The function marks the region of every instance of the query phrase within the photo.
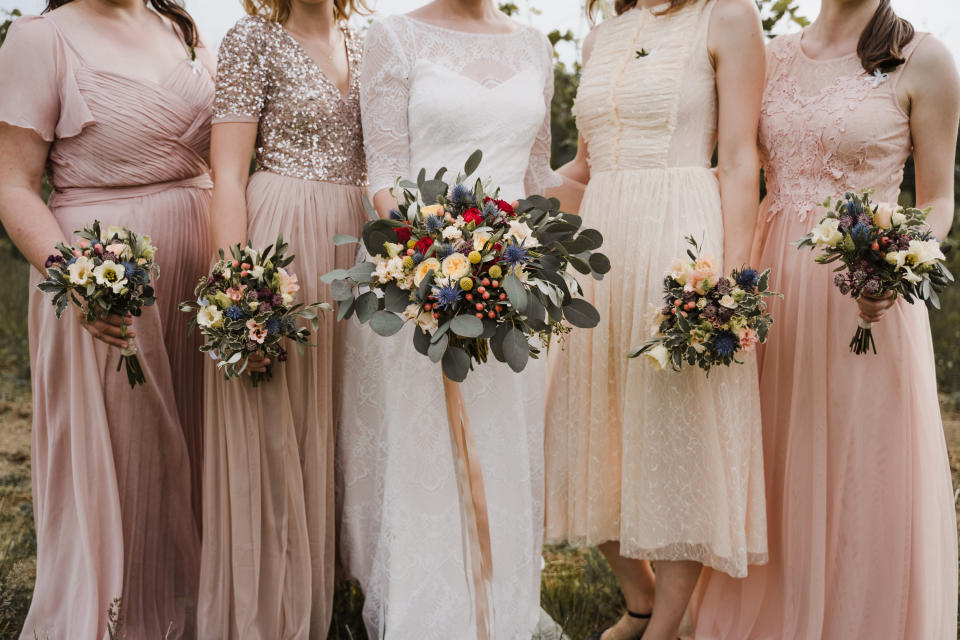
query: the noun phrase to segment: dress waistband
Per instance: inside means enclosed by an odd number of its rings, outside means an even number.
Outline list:
[[[118,200],[144,197],[156,194],[170,189],[181,188],[189,188],[209,190],[213,188],[213,183],[208,173],[192,177],[173,181],[123,187],[73,187],[60,190],[55,190],[50,200],[50,207],[77,206],[82,206],[105,203]]]
[[[688,166],[674,166],[670,167],[660,166],[641,167],[631,168],[618,167],[604,168],[591,168],[591,175],[608,174],[630,174],[659,172],[664,173],[713,173],[714,169],[709,167],[690,165]]]

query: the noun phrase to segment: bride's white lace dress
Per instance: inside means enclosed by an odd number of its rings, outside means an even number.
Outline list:
[[[364,619],[370,638],[467,640],[476,638],[468,576],[465,572],[457,482],[439,366],[412,348],[412,326],[390,338],[378,337],[353,319],[347,328],[338,450],[342,510],[340,540],[343,562],[365,592]],[[368,33],[361,80],[364,129],[371,193],[392,186],[399,175],[411,179],[421,167],[431,175],[444,166],[456,173],[476,148],[485,154],[478,173],[502,187],[504,199],[511,200],[558,183],[549,165],[550,146],[549,105],[553,92],[551,47],[542,33],[526,27],[509,34],[472,34],[436,27],[405,16],[394,16],[374,23]],[[543,435],[545,400],[544,360],[534,361],[519,375],[492,358],[490,363],[474,370],[462,385],[485,482],[492,537],[495,637],[504,640],[529,640],[538,623],[543,517]]]

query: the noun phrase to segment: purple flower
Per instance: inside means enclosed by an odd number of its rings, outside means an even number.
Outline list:
[[[255,291],[250,291],[246,294],[246,298],[251,301],[255,301],[258,300],[258,293]]]
[[[270,313],[273,309],[271,305],[266,302],[262,302],[259,306],[257,310],[258,315],[263,314]]]
[[[288,353],[285,349],[281,348],[280,347],[277,358],[279,362],[283,362],[287,361],[288,357]]]
[[[273,307],[281,307],[283,304],[283,297],[279,294],[274,294],[271,299],[270,302]]]
[[[716,291],[721,295],[726,295],[730,293],[732,289],[732,285],[729,279],[725,277],[722,277],[718,279],[716,286]]]

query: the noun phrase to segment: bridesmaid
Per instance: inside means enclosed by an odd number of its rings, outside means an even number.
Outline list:
[[[300,300],[310,302],[330,297],[319,277],[335,268],[352,266],[355,247],[334,247],[333,238],[338,233],[357,235],[365,218],[361,197],[366,178],[359,108],[359,68],[363,42],[346,24],[352,13],[363,8],[362,0],[246,0],[246,13],[221,43],[212,140],[212,162],[215,174],[212,222],[214,248],[249,242],[262,250],[282,233],[296,259],[289,268],[300,277]],[[286,362],[273,364],[274,379],[255,388],[245,381],[226,381],[209,366],[206,431],[204,543],[201,555],[200,638],[325,639],[331,618],[334,571],[334,507],[333,464],[337,382],[335,375],[341,342],[333,314],[327,314],[303,356],[291,351]],[[250,157],[256,147],[259,170],[248,180]],[[255,368],[261,370],[272,363],[263,359]]]
[[[177,3],[159,0],[62,0],[49,2],[46,15],[16,20],[0,53],[0,220],[34,268],[30,283],[37,284],[56,241],[70,241],[73,231],[98,219],[105,225],[123,225],[152,236],[164,274],[156,282],[158,302],[133,322],[117,317],[87,325],[73,312],[57,321],[48,297],[31,288],[29,314],[34,419],[32,473],[37,536],[37,580],[22,638],[106,638],[108,606],[120,597],[126,638],[193,638],[199,539],[190,499],[190,448],[200,429],[202,359],[193,340],[187,338],[178,302],[188,297],[207,262],[210,189],[207,154],[213,93],[212,58],[199,42],[194,21]],[[124,375],[115,371],[119,350],[130,338],[137,343],[147,383],[131,391]],[[39,185],[45,171],[55,190],[48,208],[40,198]],[[123,339],[120,324],[132,326]]]
[[[896,16],[887,0],[823,0],[819,18],[801,34],[777,37],[768,47],[769,72],[759,135],[770,195],[764,201],[757,251],[774,271],[774,287],[786,296],[772,306],[778,325],[759,358],[770,535],[770,563],[740,582],[715,572],[705,578],[697,638],[740,640],[778,638],[954,640],[957,628],[957,536],[951,479],[939,409],[928,315],[922,303],[843,297],[832,282],[833,272],[791,244],[814,225],[823,211],[815,204],[847,192],[873,187],[876,201],[896,202],[907,156],[914,152],[918,206],[933,208],[928,222],[937,238],[947,236],[954,210],[954,163],[960,107],[960,83],[950,54],[943,44]],[[859,316],[872,321],[879,355],[853,355],[848,347]]]
[[[600,547],[618,578],[629,610],[613,627],[595,636],[604,640],[674,640],[703,564],[737,577],[767,557],[756,361],[712,372],[709,380],[702,371],[660,372],[625,355],[649,337],[648,309],[661,309],[663,276],[672,262],[684,254],[686,235],[694,235],[726,270],[747,263],[757,207],[759,161],[755,142],[764,72],[762,31],[756,8],[747,0],[675,0],[661,4],[648,0],[620,0],[617,15],[598,26],[584,44],[584,74],[575,107],[581,134],[579,155],[560,172],[587,185],[580,212],[604,234],[605,248],[615,267],[604,283],[583,282],[605,321],[592,332],[573,332],[562,351],[553,352],[548,400],[546,455],[547,494],[546,539]],[[710,170],[711,154],[719,141],[718,174]],[[656,581],[648,562],[656,561]]]

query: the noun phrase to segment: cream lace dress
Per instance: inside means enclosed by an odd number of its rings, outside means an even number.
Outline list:
[[[338,464],[342,494],[341,545],[343,562],[365,592],[364,618],[369,637],[408,640],[477,638],[464,562],[458,491],[439,367],[413,349],[410,328],[386,340],[351,319],[347,329],[342,411],[338,435]],[[552,54],[545,36],[528,27],[508,34],[471,34],[433,26],[403,15],[374,23],[367,36],[361,81],[361,100],[371,193],[393,186],[396,177],[414,178],[421,167],[432,176],[443,165],[455,173],[477,147],[486,154],[477,173],[500,187],[508,201],[557,183],[549,164],[550,145],[549,106],[552,95]],[[546,374],[542,358],[517,375],[498,361],[477,368],[462,385],[485,483],[493,552],[494,637],[504,640],[529,640],[538,623],[543,513],[543,432]]]
[[[747,357],[746,364],[712,371],[709,380],[701,370],[657,371],[642,360],[628,360],[625,354],[650,336],[651,309],[662,307],[662,278],[673,260],[684,255],[686,234],[704,241],[704,249],[722,263],[723,229],[718,183],[709,167],[717,132],[717,102],[714,72],[706,45],[711,3],[702,0],[674,13],[657,15],[664,7],[631,10],[598,26],[595,49],[585,69],[574,112],[590,152],[591,177],[580,212],[586,221],[601,231],[614,269],[602,283],[583,282],[601,316],[601,325],[591,332],[572,332],[563,351],[552,353],[546,442],[547,538],[589,545],[619,540],[622,555],[643,559],[696,560],[736,576],[745,576],[748,564],[766,560],[766,543],[760,413],[755,358]]]

